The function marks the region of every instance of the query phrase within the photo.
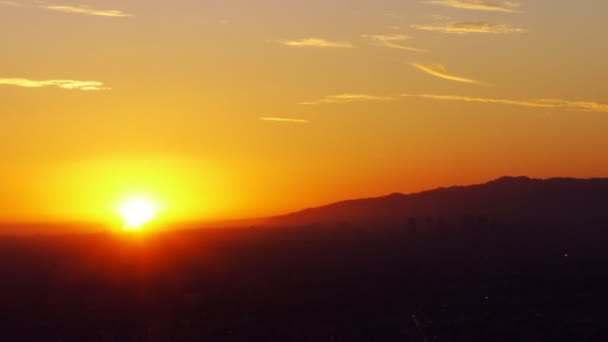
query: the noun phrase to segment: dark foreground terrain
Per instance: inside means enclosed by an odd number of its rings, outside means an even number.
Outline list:
[[[580,226],[559,227],[551,225],[511,226],[494,223],[491,218],[471,217],[460,220],[411,219],[400,225],[315,225],[287,228],[262,228],[184,231],[137,238],[106,234],[51,237],[0,238],[0,341],[542,341],[607,341],[608,335],[604,327],[608,314],[608,252],[606,248],[607,226],[600,222],[582,222]]]
[[[193,229],[140,237],[99,234],[46,237],[0,238],[0,341],[417,341],[531,341],[607,341],[608,297],[608,179],[561,179],[541,180],[506,177],[485,184],[447,188],[410,195],[395,194],[385,197],[342,202],[269,219],[255,229]]]

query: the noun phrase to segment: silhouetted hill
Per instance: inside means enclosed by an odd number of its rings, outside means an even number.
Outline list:
[[[425,217],[442,218],[448,220],[458,220],[468,216],[478,217],[485,216],[491,220],[507,223],[558,222],[566,224],[581,222],[605,221],[608,216],[608,179],[584,179],[558,178],[543,180],[524,177],[503,177],[484,184],[444,188],[406,195],[397,193],[382,197],[344,201],[316,208],[308,209],[290,214],[273,218],[273,222],[283,224],[335,223],[340,222],[403,222],[410,217]]]

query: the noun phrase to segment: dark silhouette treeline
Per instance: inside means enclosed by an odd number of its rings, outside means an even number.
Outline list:
[[[467,210],[467,215],[452,215],[440,210],[438,215],[404,213],[389,220],[378,215],[378,223],[366,220],[316,220],[303,224],[288,224],[229,229],[195,229],[137,236],[102,234],[0,238],[0,341],[433,341],[607,341],[608,334],[603,327],[606,318],[608,279],[607,220],[599,215],[575,216],[564,220],[539,220],[511,222],[483,211]],[[605,203],[605,198],[578,196],[578,201]]]

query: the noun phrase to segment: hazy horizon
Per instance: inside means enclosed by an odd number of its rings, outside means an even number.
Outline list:
[[[399,192],[393,192],[355,198],[344,198],[331,202],[320,203],[307,207],[295,208],[289,211],[273,213],[265,216],[249,217],[236,217],[212,219],[189,219],[177,220],[157,219],[146,225],[146,233],[161,233],[177,229],[182,230],[276,227],[325,224],[330,226],[339,221],[343,224],[350,222],[356,224],[370,224],[357,217],[356,212],[352,212],[352,217],[343,217],[339,219],[314,218],[297,223],[281,221],[280,218],[293,216],[302,213],[353,202],[381,200],[391,198],[395,195],[401,195],[410,198],[421,195],[434,194],[438,200],[446,199],[444,190],[457,190],[487,187],[494,184],[502,184],[503,188],[495,188],[489,195],[493,197],[499,197],[519,189],[524,185],[528,186],[543,184],[548,187],[550,181],[553,185],[560,184],[582,184],[594,181],[606,181],[608,186],[608,177],[597,177],[583,178],[563,177],[537,178],[525,176],[501,176],[501,177],[471,184],[452,184],[448,186],[440,186],[407,193]],[[114,233],[119,231],[124,227],[119,216],[111,220],[8,220],[0,221],[0,236],[23,235],[56,235],[80,233]],[[463,217],[453,216],[444,217],[436,206],[434,211],[424,218],[432,217],[458,221]],[[398,208],[392,208],[403,212],[405,216],[401,221],[405,222],[409,216],[422,218],[420,213],[404,211]],[[383,214],[375,216],[379,223],[384,221]],[[471,199],[465,196],[459,200],[463,203]],[[570,191],[580,191],[585,188],[571,188]],[[491,217],[491,219],[501,221],[500,217]],[[601,193],[602,189],[598,187],[596,195]],[[543,205],[536,202],[535,207],[539,208]],[[475,209],[483,211],[480,207]]]

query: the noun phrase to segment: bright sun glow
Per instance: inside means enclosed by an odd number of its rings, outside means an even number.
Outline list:
[[[158,212],[158,207],[153,201],[143,198],[136,198],[125,201],[119,208],[121,216],[124,222],[124,229],[131,231],[136,231],[140,230],[149,222],[154,219]]]

